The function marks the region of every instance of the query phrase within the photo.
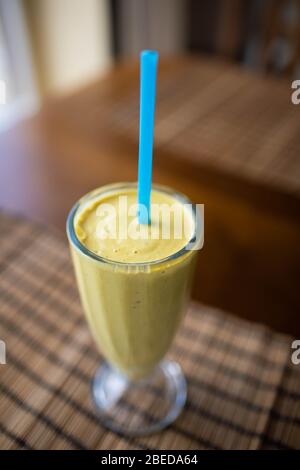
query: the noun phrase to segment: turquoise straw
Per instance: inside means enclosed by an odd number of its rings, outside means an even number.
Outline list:
[[[139,206],[138,217],[139,224],[150,224],[150,203],[152,172],[152,157],[153,149],[154,127],[155,99],[158,54],[156,51],[143,51],[140,56],[140,124],[139,147],[138,182],[138,202]]]

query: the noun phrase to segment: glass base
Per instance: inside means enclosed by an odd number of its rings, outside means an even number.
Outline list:
[[[128,436],[144,436],[162,430],[176,419],[180,413],[186,401],[187,391],[186,381],[180,367],[176,362],[163,360],[147,378],[134,382],[130,381],[106,363],[97,370],[92,385],[92,392],[93,400],[97,407],[101,423],[110,430]]]

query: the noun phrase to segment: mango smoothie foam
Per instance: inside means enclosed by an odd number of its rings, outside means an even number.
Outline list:
[[[73,208],[68,221],[68,235],[81,299],[90,328],[96,342],[107,361],[127,377],[134,380],[146,377],[163,358],[170,346],[183,315],[189,295],[192,274],[197,251],[187,249],[188,244],[195,234],[195,215],[184,206],[189,202],[185,197],[165,187],[154,187],[151,193],[151,224],[139,227],[135,211],[125,215],[125,236],[120,234],[119,212],[124,206],[119,202],[126,199],[127,208],[135,207],[137,199],[137,189],[135,184],[123,183],[104,187],[87,195]],[[181,215],[185,225],[180,236],[175,235],[175,213]],[[154,206],[175,209],[170,211],[170,217],[164,218],[161,212],[154,211]],[[108,207],[113,209],[114,217],[104,209]],[[143,235],[137,236],[142,229]]]

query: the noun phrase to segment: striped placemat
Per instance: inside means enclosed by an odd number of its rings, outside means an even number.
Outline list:
[[[169,355],[180,362],[188,381],[188,399],[185,409],[176,422],[163,432],[142,438],[125,438],[105,430],[100,424],[90,397],[90,381],[102,360],[89,334],[78,298],[67,246],[65,239],[31,222],[1,214],[0,219],[0,339],[6,343],[7,356],[5,365],[0,365],[1,382],[0,407],[0,449],[227,449],[300,448],[300,366],[292,366],[290,359],[291,338],[273,332],[262,326],[242,321],[220,311],[198,304],[192,304]],[[152,414],[141,404],[136,404],[136,413]]]

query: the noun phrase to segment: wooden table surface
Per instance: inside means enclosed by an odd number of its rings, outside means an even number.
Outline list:
[[[200,254],[193,293],[194,298],[232,312],[242,317],[266,323],[279,330],[295,334],[300,334],[300,299],[299,292],[300,266],[300,139],[299,126],[300,108],[291,104],[291,90],[289,82],[268,78],[257,77],[226,63],[187,57],[160,61],[159,72],[153,181],[171,186],[185,193],[195,202],[205,204],[205,246]],[[138,147],[138,96],[139,76],[137,64],[125,64],[117,66],[104,78],[70,96],[50,99],[43,106],[39,115],[0,135],[0,207],[18,212],[63,231],[69,207],[84,193],[106,183],[136,179]]]

